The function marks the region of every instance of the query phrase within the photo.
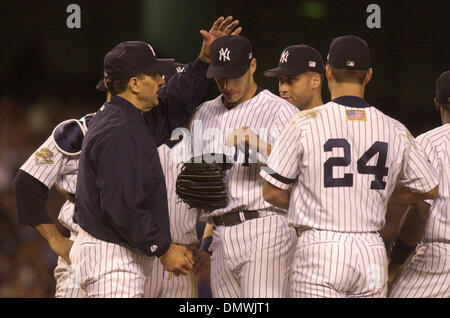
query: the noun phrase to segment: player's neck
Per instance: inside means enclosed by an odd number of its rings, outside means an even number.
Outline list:
[[[320,92],[319,95],[313,95],[313,97],[309,105],[303,109],[301,110],[308,110],[318,106],[324,105],[323,104],[322,98]]]
[[[130,103],[135,107],[140,110],[146,112],[150,110],[148,106],[143,104],[137,97],[135,94],[131,93],[128,90],[118,95],[116,95],[126,100]]]
[[[351,83],[341,83],[333,85],[330,89],[330,93],[331,97],[332,100],[342,96],[355,96],[364,99],[364,96],[365,86],[359,84]]]
[[[445,124],[449,124],[450,122],[450,111],[441,111],[442,124],[445,125]]]

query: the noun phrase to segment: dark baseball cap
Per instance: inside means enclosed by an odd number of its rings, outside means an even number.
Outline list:
[[[163,74],[164,71],[171,67],[174,63],[174,59],[158,59],[151,45],[145,42],[137,41],[127,41],[119,44],[106,54],[104,61],[104,74],[108,79],[117,80],[129,78],[140,73],[158,73]]]
[[[436,98],[439,103],[446,104],[450,103],[450,70],[441,74],[436,81]]]
[[[343,68],[351,70],[367,70],[371,67],[369,47],[363,39],[353,35],[343,36],[337,37],[331,42],[327,59],[327,63],[332,66],[338,68]]]
[[[107,93],[107,89],[105,85],[104,84],[104,77],[102,77],[98,82],[96,86],[96,88],[97,90],[102,92]]]
[[[207,78],[238,78],[245,74],[249,67],[252,56],[252,47],[248,39],[239,35],[227,35],[229,36],[224,36],[217,39],[212,43],[210,49],[211,61],[207,71]]]
[[[277,68],[270,69],[265,71],[264,74],[267,77],[273,77],[279,75],[298,75],[309,71],[313,72],[322,73],[324,72],[324,67],[323,60],[319,52],[318,52],[313,48],[307,45],[301,44],[303,45],[296,45],[290,46],[284,49],[281,55],[278,66]]]
[[[186,65],[184,64],[178,63],[174,63],[174,64],[169,67],[171,68],[169,68],[162,73],[166,82],[173,76],[176,74],[183,72]]]

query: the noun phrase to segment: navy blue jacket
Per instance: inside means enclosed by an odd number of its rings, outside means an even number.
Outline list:
[[[145,114],[123,98],[115,96],[91,119],[88,131],[83,141],[79,165],[74,219],[85,231],[102,240],[114,243],[124,243],[149,256],[162,256],[168,249],[171,242],[166,189],[164,177],[156,148],[168,139],[173,129],[184,124],[201,101],[207,87],[206,70],[208,65],[198,59],[185,67],[185,72],[173,76],[166,87],[161,89],[159,95],[159,105]]]

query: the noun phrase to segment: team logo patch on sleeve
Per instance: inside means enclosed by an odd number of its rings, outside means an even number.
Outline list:
[[[349,109],[351,110],[346,110],[346,116],[347,120],[356,121],[367,121],[366,113],[365,110],[353,109]]]
[[[44,147],[39,150],[39,151],[35,153],[35,162],[37,165],[42,164],[53,164],[53,160],[51,159],[53,156],[54,155],[52,151],[45,147]]]

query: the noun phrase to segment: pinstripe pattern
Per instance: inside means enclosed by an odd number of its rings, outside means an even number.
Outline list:
[[[404,126],[373,107],[366,107],[359,110],[365,112],[366,121],[349,120],[346,113],[353,108],[330,102],[324,105],[297,114],[281,135],[266,164],[277,174],[262,171],[261,176],[274,185],[282,189],[288,189],[292,185],[284,180],[296,180],[292,187],[288,215],[289,225],[300,228],[316,229],[306,231],[300,236],[293,263],[293,276],[292,297],[385,297],[387,290],[387,259],[383,243],[377,232],[384,227],[387,201],[398,182],[418,192],[428,192],[438,184],[436,172],[427,161],[425,153]],[[371,166],[373,170],[384,157],[386,161],[376,171],[387,172],[373,185],[376,179],[374,173],[366,174],[361,167]],[[327,163],[332,163],[330,171],[325,168]],[[371,156],[367,154],[370,149],[375,150]]]
[[[176,183],[176,179],[181,170],[181,166],[171,154],[172,150],[176,151],[177,144],[173,149],[164,144],[157,148],[166,183],[169,214],[170,226],[172,242],[179,244],[188,245],[193,244],[198,245],[199,242],[196,231],[196,226],[199,214],[196,209],[190,209],[186,203],[178,200],[175,193]],[[176,276],[171,273],[165,271],[159,259],[155,258],[153,264],[148,286],[146,288],[148,297],[153,298],[198,298],[198,290],[197,275],[191,271],[188,275],[182,275]]]
[[[418,246],[414,255],[405,266],[405,268],[396,279],[389,293],[389,297],[394,298],[450,298],[450,244],[446,243],[434,242],[432,243],[420,243]]]
[[[58,257],[58,261],[57,266],[54,271],[54,274],[56,282],[55,293],[55,298],[85,298],[86,296],[79,286],[79,277],[78,273],[73,271],[72,267],[68,265],[66,261],[62,257]],[[74,232],[69,239],[74,240],[76,235]]]
[[[450,216],[449,218],[450,207],[450,124],[446,124],[417,137],[417,141],[424,147],[425,152],[440,176],[439,191],[437,198],[433,201],[428,201],[431,205],[429,218],[425,231],[422,243],[418,245],[415,254],[405,266],[404,270],[395,281],[390,292],[389,297],[409,297],[434,298],[439,297],[450,298]]]
[[[432,164],[436,169],[440,178],[438,197],[432,202],[428,202],[431,204],[429,220],[425,232],[424,237],[425,241],[440,241],[445,240],[450,241],[450,153],[450,124],[446,124],[417,137],[417,141],[422,145]]]
[[[194,155],[205,153],[226,153],[233,157],[236,148],[225,146],[225,139],[232,130],[246,126],[250,127],[255,132],[266,132],[266,136],[260,135],[261,139],[273,145],[281,132],[290,120],[299,111],[295,107],[267,90],[263,90],[252,98],[228,110],[223,104],[220,96],[201,105],[193,118],[190,130],[193,138]],[[261,192],[263,181],[259,176],[261,164],[255,163],[248,166],[236,164],[228,171],[227,176],[229,188],[229,204],[226,208],[213,211],[210,215],[219,215],[240,208],[251,210],[258,210],[279,211],[263,199]],[[198,132],[196,121],[201,123],[203,130]],[[218,128],[221,133],[219,137],[214,134]],[[199,149],[200,144],[204,149]]]
[[[158,258],[155,258],[153,262],[152,269],[146,292],[147,297],[152,298],[198,298],[198,286],[197,275],[193,272],[189,272],[189,274],[176,276],[164,270],[163,266]]]
[[[148,257],[128,247],[99,240],[89,234],[81,229],[76,238],[70,253],[70,259],[79,272],[80,282],[80,286],[88,298],[139,298],[146,297],[145,290],[145,286],[152,269],[154,257]]]
[[[294,251],[293,246],[296,240],[295,232],[288,227],[286,218],[279,215],[273,215],[250,220],[231,227],[221,226],[216,228],[213,235],[211,266],[211,276],[212,296],[221,298],[228,297],[238,298],[271,297],[287,297],[289,290],[289,270]]]
[[[73,194],[75,193],[77,177],[79,156],[68,156],[60,152],[54,143],[54,139],[50,136],[27,160],[20,169],[29,174],[51,189],[55,184],[63,190]],[[56,284],[55,291],[55,297],[74,298],[83,298],[85,295],[74,281],[77,279],[71,271],[71,267],[67,265],[64,259],[58,256],[58,264],[54,271]],[[58,217],[58,221],[71,232],[72,241],[79,230],[79,226],[73,222],[72,218],[74,210],[74,204],[68,201],[66,201],[60,210]],[[52,164],[42,164],[37,163],[35,154],[44,147],[50,150],[54,154],[51,158]]]
[[[387,289],[387,257],[383,241],[379,235],[371,233],[361,234],[313,230],[307,230],[300,235],[295,253],[295,260],[292,267],[293,288],[290,296],[296,298],[324,297],[331,298],[354,297],[386,297]]]
[[[175,193],[176,187],[176,180],[178,175],[181,171],[181,166],[171,157],[171,149],[166,145],[164,144],[157,148],[165,179],[167,191],[171,236],[174,243],[187,245],[199,242],[196,231],[196,226],[199,215],[197,209],[190,209],[188,205],[178,199]],[[173,150],[176,151],[176,145]]]
[[[302,226],[340,232],[379,232],[384,226],[387,201],[394,189],[397,181],[419,192],[427,192],[434,188],[438,182],[436,173],[432,166],[428,164],[425,153],[402,124],[385,115],[373,107],[365,108],[368,121],[347,121],[345,115],[347,107],[331,102],[298,114],[281,136],[268,161],[268,166],[277,173],[286,178],[298,180],[291,193],[291,202],[288,217],[294,227]],[[387,176],[382,179],[387,183],[385,189],[376,190],[370,188],[375,175],[358,173],[357,161],[376,141],[388,143],[387,157],[385,167],[389,168]],[[353,187],[324,187],[324,163],[331,157],[343,157],[342,148],[335,148],[328,152],[324,151],[324,144],[332,138],[342,138],[350,142],[351,163],[347,166],[333,166],[333,176],[338,179],[349,173],[353,174]],[[263,170],[260,175],[279,188],[286,189],[290,186],[281,182]],[[376,155],[367,164],[376,166]]]
[[[20,169],[26,172],[34,177],[44,184],[50,189],[55,183],[62,189],[70,193],[75,193],[77,172],[78,170],[78,160],[79,156],[68,156],[63,154],[57,149],[51,136],[28,158],[28,159],[21,167]],[[52,158],[53,164],[37,164],[35,158],[35,153],[45,147],[49,149],[53,154]]]
[[[293,230],[288,228],[284,210],[277,209],[264,200],[262,194],[263,181],[259,176],[262,163],[251,163],[246,166],[237,162],[227,173],[229,205],[225,208],[216,210],[204,217],[223,214],[235,210],[242,209],[262,211],[262,217],[229,227],[221,226],[215,228],[213,236],[213,254],[211,260],[211,281],[213,297],[286,297],[289,289],[287,275],[292,257],[295,234]],[[235,147],[225,147],[225,139],[232,130],[247,126],[258,134],[262,140],[273,145],[281,132],[298,110],[292,105],[264,89],[248,100],[229,110],[225,107],[220,96],[201,105],[193,118],[191,129],[194,155],[211,152],[228,154],[232,157],[235,153]],[[200,122],[202,126],[202,131],[196,130],[196,125]],[[264,161],[262,157],[258,157],[259,161]],[[216,136],[218,129],[221,135]]]

